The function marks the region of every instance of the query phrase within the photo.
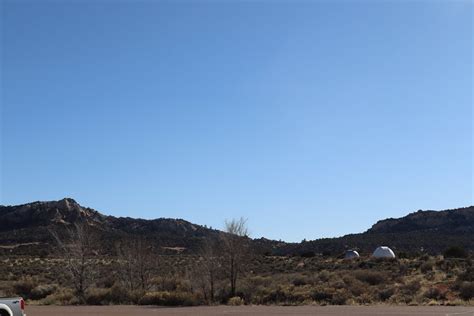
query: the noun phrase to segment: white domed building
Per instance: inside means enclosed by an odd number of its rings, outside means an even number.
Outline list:
[[[374,251],[372,256],[376,258],[394,258],[396,257],[394,253],[389,247],[385,246],[380,246]]]
[[[360,256],[358,252],[354,250],[348,250],[345,252],[344,259],[350,259],[359,258]]]

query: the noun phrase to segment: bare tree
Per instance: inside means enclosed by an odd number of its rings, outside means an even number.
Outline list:
[[[191,283],[191,290],[194,291],[196,290],[201,292],[203,296],[205,302],[209,304],[210,303],[209,284],[208,280],[205,274],[205,269],[201,258],[199,258],[194,264],[189,271],[185,271],[188,278]]]
[[[127,243],[122,242],[116,244],[117,254],[119,259],[120,271],[121,269],[120,277],[122,281],[124,287],[128,289],[131,293],[135,290],[137,286],[137,281],[135,277],[134,269],[135,271],[134,261],[135,261],[133,249],[131,245],[127,241]]]
[[[229,221],[225,220],[225,232],[228,233],[223,236],[224,253],[226,260],[227,270],[230,282],[230,286],[231,290],[230,295],[235,296],[238,278],[243,269],[244,262],[247,257],[248,251],[247,244],[247,240],[249,233],[247,226],[247,220],[243,218],[238,219],[233,219]]]
[[[152,271],[158,264],[158,258],[154,253],[152,246],[144,238],[137,238],[127,241],[125,241],[118,245],[117,250],[123,272],[122,275],[124,282],[130,291],[138,290],[145,291],[150,288],[150,281],[152,277]]]
[[[66,263],[64,267],[67,273],[70,275],[75,292],[79,299],[83,302],[85,301],[85,292],[91,284],[93,280],[92,256],[94,255],[94,241],[93,243],[94,234],[92,233],[88,224],[84,222],[76,223],[71,227],[66,228],[65,234],[61,237],[57,231],[50,231],[57,244],[62,255],[65,259]]]
[[[222,267],[221,259],[216,242],[210,240],[206,240],[199,252],[199,259],[196,263],[192,274],[194,283],[200,288],[203,294],[205,301],[212,304],[215,300],[215,285]]]

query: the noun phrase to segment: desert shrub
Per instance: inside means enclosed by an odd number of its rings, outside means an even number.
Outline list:
[[[344,290],[337,290],[330,300],[331,304],[336,305],[345,305],[347,301],[349,298],[349,294]]]
[[[294,286],[303,286],[307,284],[308,283],[307,280],[303,277],[296,277],[292,282]]]
[[[399,275],[402,276],[407,275],[409,271],[409,269],[408,265],[401,263],[399,266]]]
[[[363,294],[359,296],[356,298],[356,302],[360,304],[369,304],[373,303],[373,299],[371,295],[367,293],[363,293]]]
[[[116,282],[116,276],[110,275],[109,274],[106,278],[102,279],[100,283],[99,283],[96,285],[105,288],[111,288]]]
[[[235,306],[239,306],[244,304],[244,300],[240,297],[236,296],[235,297],[231,297],[228,301],[228,305]]]
[[[370,261],[361,261],[358,266],[359,268],[364,269],[370,269],[374,268],[375,264],[374,262]]]
[[[396,261],[379,261],[372,259],[363,259],[350,261],[316,258],[262,257],[249,264],[249,272],[240,280],[237,295],[247,304],[286,304],[291,305],[316,303],[325,304],[374,304],[381,302],[392,304],[441,304],[466,304],[466,300],[473,300],[474,266],[471,259],[460,260],[437,257],[419,257]],[[180,258],[164,257],[163,271],[156,275],[150,285],[151,292],[146,295],[144,291],[131,292],[121,286],[119,275],[110,273],[112,266],[105,266],[107,262],[103,262],[95,282],[96,289],[90,289],[87,293],[87,304],[151,304],[172,306],[201,304],[207,301],[196,284],[189,282],[190,278],[186,269],[188,264],[193,264],[193,256]],[[0,291],[7,295],[21,295],[37,304],[58,304],[67,305],[83,303],[78,300],[71,290],[67,290],[62,287],[71,286],[70,280],[58,273],[54,265],[60,265],[63,261],[38,262],[28,259],[5,259],[0,269],[5,273],[0,286]],[[226,305],[230,296],[228,282],[219,275],[215,285],[215,301]],[[23,270],[39,272],[33,277],[18,278]],[[304,269],[298,268],[297,264],[304,261]],[[30,266],[45,264],[34,269]]]
[[[446,292],[436,287],[431,287],[426,291],[424,292],[423,296],[426,298],[436,300],[446,299]]]
[[[89,305],[105,305],[108,303],[109,299],[109,294],[110,290],[109,289],[97,288],[92,288],[87,291],[85,298],[85,302]]]
[[[145,294],[142,290],[137,290],[129,292],[128,291],[129,301],[129,302],[135,304],[135,305],[139,305],[140,301]]]
[[[172,275],[172,276],[157,278],[156,281],[156,288],[158,288],[162,291],[175,292],[173,291],[181,292],[185,292],[189,290],[191,286],[189,280],[182,277]]]
[[[466,258],[468,255],[464,248],[459,246],[453,246],[446,249],[443,254],[445,258]]]
[[[400,289],[401,293],[406,295],[409,296],[413,296],[417,294],[421,287],[421,285],[419,281],[418,280],[414,280],[410,282],[401,286]]]
[[[332,279],[328,282],[329,286],[335,288],[335,289],[339,289],[346,288],[346,284],[345,283],[339,276],[335,275],[333,279]]]
[[[281,304],[279,303],[293,305],[300,304],[306,300],[311,300],[311,293],[309,287],[301,287],[295,288],[294,286],[286,287],[279,286],[276,288],[269,292],[261,301],[265,304]]]
[[[462,299],[467,301],[473,298],[474,298],[474,282],[464,282],[460,285],[459,290],[459,294]]]
[[[139,303],[139,305],[162,305],[163,297],[163,292],[148,292],[140,298]]]
[[[474,266],[469,266],[471,267],[466,268],[466,270],[458,275],[457,281],[463,281],[474,282]]]
[[[243,298],[247,302],[251,302],[257,304],[262,304],[262,298],[268,295],[271,290],[270,288],[272,283],[272,279],[268,277],[255,276],[243,280],[240,285],[240,292],[239,296]]]
[[[56,291],[57,287],[56,285],[39,285],[37,286],[31,290],[30,294],[30,298],[34,300],[39,300],[45,298],[50,295],[54,293]]]
[[[443,259],[442,261],[441,259],[437,265],[439,268],[441,270],[447,273],[451,272],[456,266],[457,264],[455,261],[451,260],[447,260]]]
[[[13,282],[12,288],[13,294],[19,296],[23,297],[25,299],[30,299],[32,290],[37,286],[36,282],[30,277],[24,277],[18,281],[14,283]]]
[[[107,299],[108,298],[109,302],[119,304],[129,303],[133,301],[131,293],[126,289],[122,286],[116,283],[110,288]]]
[[[246,278],[247,283],[248,283],[255,287],[260,286],[266,287],[270,286],[272,282],[272,278],[271,277],[255,276],[247,279]]]
[[[425,274],[426,273],[433,271],[433,266],[434,266],[433,262],[429,261],[425,262],[420,266],[420,271]]]
[[[393,296],[395,292],[394,288],[388,287],[390,288],[381,289],[378,293],[379,298],[381,301],[385,301],[389,299]]]
[[[354,275],[356,279],[357,279],[370,285],[377,285],[382,283],[386,280],[386,276],[383,273],[376,271],[358,270],[360,271],[356,271]]]
[[[174,292],[163,291],[159,292],[149,292],[144,295],[139,301],[139,305],[150,305],[171,306],[191,306],[196,305],[199,303],[193,295],[189,293],[179,292]]]
[[[286,296],[285,291],[280,287],[282,286],[278,286],[276,289],[272,289],[269,293],[262,298],[263,305],[264,304],[269,304],[273,303],[284,302],[286,298]]]
[[[412,302],[421,288],[421,284],[419,280],[413,280],[405,284],[400,285],[395,293],[391,298],[390,296],[390,302],[393,303],[401,303],[408,304]]]
[[[359,296],[363,294],[363,293],[367,291],[367,286],[362,282],[358,280],[355,280],[352,284],[348,285],[347,288],[354,296]]]
[[[72,305],[77,304],[78,301],[74,298],[76,297],[71,289],[59,289],[54,293],[47,296],[47,297],[40,301],[41,304],[48,305]]]
[[[179,285],[179,282],[176,277],[170,276],[166,277],[159,277],[153,278],[151,282],[153,287],[154,288],[158,289],[163,292],[166,291],[170,292],[172,291],[176,291]]]
[[[241,293],[238,294],[245,300],[243,301],[254,304],[264,304],[265,302],[265,297],[266,297],[271,293],[271,289],[266,287],[260,286],[255,287],[253,288],[251,287],[241,286]]]
[[[40,305],[58,305],[60,304],[56,299],[54,295],[52,294],[41,300],[39,302]]]
[[[325,270],[321,271],[318,275],[319,280],[323,282],[328,282],[331,277],[331,273],[329,271]]]
[[[313,289],[311,293],[311,297],[314,301],[321,302],[330,302],[332,299],[334,292],[334,291],[335,290],[324,287],[318,287],[314,289]]]
[[[287,296],[287,301],[285,301],[289,304],[295,304],[297,305],[302,304],[306,301],[311,301],[311,287],[309,286],[302,286],[298,287],[290,287],[290,290]]]

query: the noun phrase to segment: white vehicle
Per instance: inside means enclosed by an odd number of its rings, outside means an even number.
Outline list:
[[[24,298],[0,298],[0,316],[26,316],[25,311],[25,303],[23,299]]]

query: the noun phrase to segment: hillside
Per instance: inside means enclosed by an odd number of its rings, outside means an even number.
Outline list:
[[[382,220],[373,225],[368,231],[368,233],[387,233],[418,232],[438,232],[453,234],[474,233],[474,207],[465,207],[467,208],[462,208],[443,211],[424,211],[420,210],[416,212],[399,219],[390,219]]]
[[[78,222],[84,222],[94,231],[104,254],[113,256],[116,242],[138,236],[145,239],[165,254],[194,253],[200,249],[205,240],[218,241],[222,232],[191,223],[181,219],[170,219],[164,218],[149,220],[108,216],[90,208],[82,206],[72,199],[66,198],[59,201],[36,202],[15,206],[0,206],[0,254],[31,255],[48,255],[55,249],[51,231],[61,234],[69,227]],[[332,238],[296,243],[286,243],[263,239],[248,240],[254,252],[282,255],[300,254],[305,252],[324,253],[336,255],[348,248],[354,248],[365,254],[370,254],[374,248],[382,244],[391,246],[396,252],[417,252],[440,253],[448,247],[454,245],[460,245],[471,251],[474,251],[474,206],[464,208],[442,211],[419,211],[398,219],[388,219],[379,221],[364,233],[347,235],[339,238]]]
[[[357,249],[363,254],[370,254],[378,245],[389,245],[395,252],[416,253],[424,252],[432,254],[440,254],[447,248],[453,246],[461,246],[470,251],[474,251],[474,205],[470,207],[440,211],[424,211],[420,210],[398,219],[387,219],[379,221],[364,233],[352,234],[337,238],[329,238],[288,245],[279,251],[283,253],[299,253],[311,251],[317,253],[327,252],[333,254],[340,253],[349,248]]]
[[[97,240],[101,243],[101,248],[105,254],[113,254],[116,241],[124,240],[133,236],[144,238],[151,243],[158,245],[164,252],[168,251],[191,252],[199,248],[201,242],[204,238],[211,239],[217,239],[220,233],[219,231],[210,229],[179,219],[169,219],[163,218],[152,220],[148,220],[107,216],[87,207],[83,207],[72,199],[66,198],[59,201],[43,202],[36,202],[15,206],[0,206],[0,250],[19,254],[26,254],[37,253],[45,255],[52,251],[54,243],[52,238],[51,231],[63,234],[66,228],[75,223],[82,222],[87,223],[97,236]]]

